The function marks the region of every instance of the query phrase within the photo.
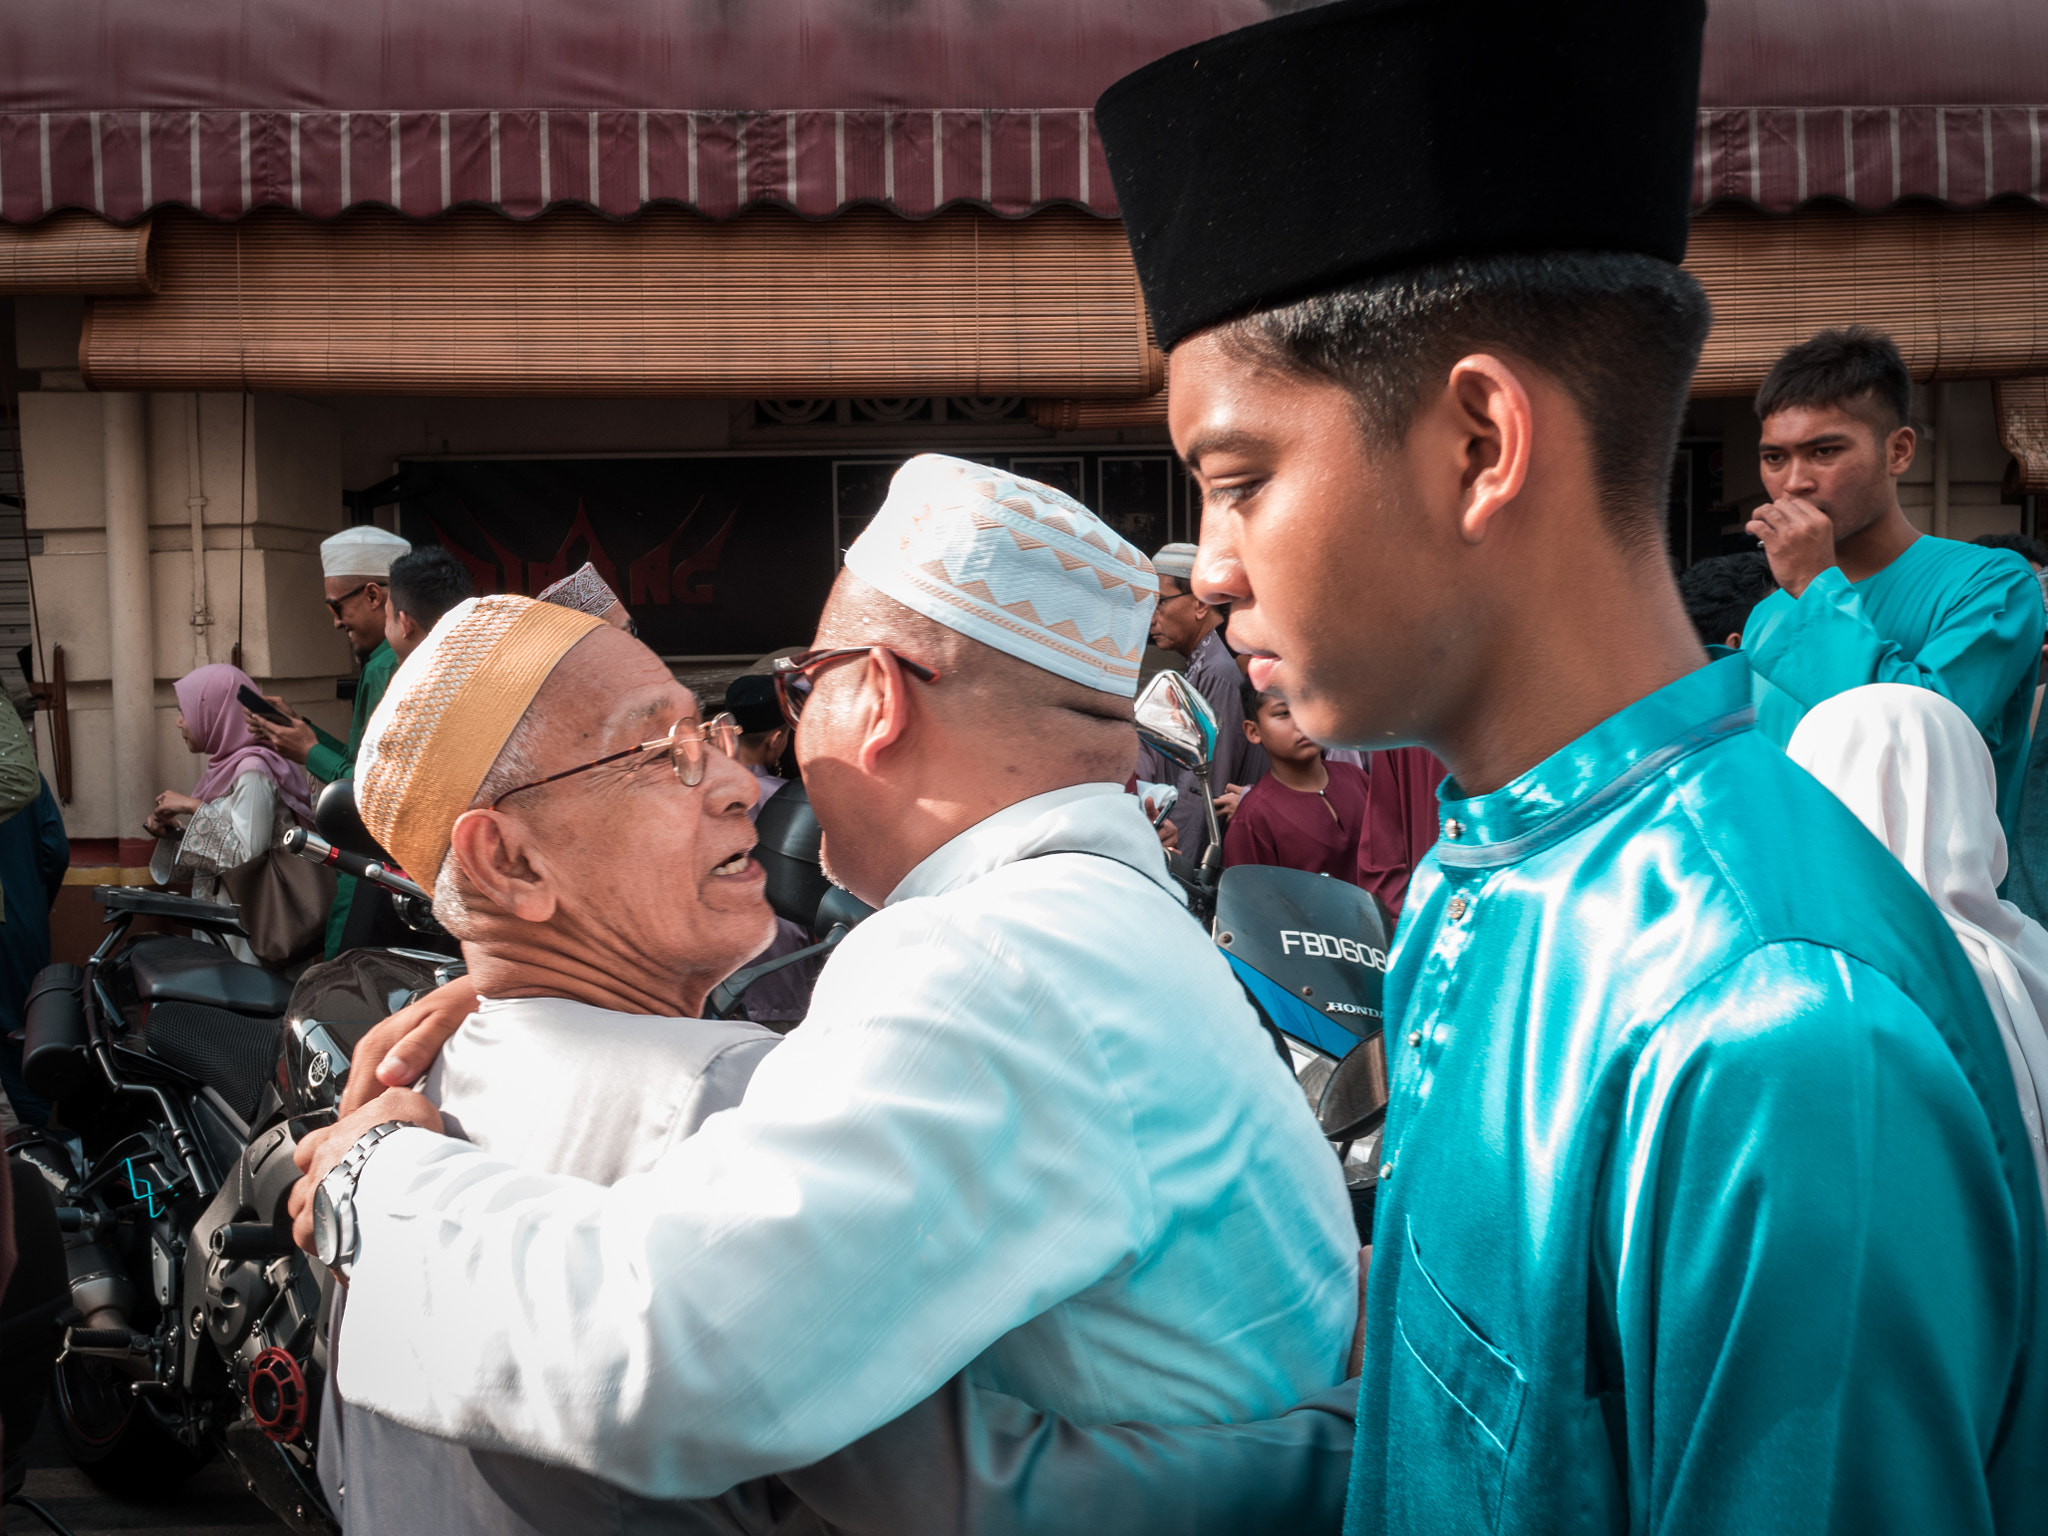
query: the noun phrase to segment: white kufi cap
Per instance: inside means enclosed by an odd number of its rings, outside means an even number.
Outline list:
[[[1088,687],[1127,698],[1134,695],[1159,584],[1146,557],[1078,502],[1049,486],[979,464],[929,453],[911,459],[897,472],[883,506],[847,552],[845,567],[889,597],[954,631]]]
[[[388,576],[390,566],[396,559],[409,553],[412,547],[407,540],[373,525],[361,525],[348,528],[324,540],[320,546],[324,578],[356,577],[382,580]]]

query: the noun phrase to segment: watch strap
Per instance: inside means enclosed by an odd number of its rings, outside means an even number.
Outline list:
[[[341,1230],[341,1247],[332,1266],[344,1273],[355,1256],[359,1235],[353,1209],[355,1190],[371,1153],[379,1143],[401,1130],[412,1128],[410,1122],[395,1120],[381,1123],[364,1132],[321,1181],[321,1189],[327,1196]]]

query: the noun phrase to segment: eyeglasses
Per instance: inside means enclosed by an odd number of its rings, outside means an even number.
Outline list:
[[[715,745],[726,757],[733,757],[740,732],[735,718],[726,712],[701,723],[690,717],[678,721],[665,736],[511,789],[492,802],[492,810],[515,794],[552,783],[644,753],[667,751],[677,779],[686,787],[697,787],[704,778],[707,745]]]
[[[813,671],[835,662],[869,655],[876,647],[858,646],[807,652],[792,658],[777,658],[773,664],[773,677],[779,703],[786,720],[794,729],[814,684]],[[933,685],[941,678],[937,671],[882,646],[914,679]]]
[[[338,598],[323,599],[337,619],[341,618],[343,605],[372,586],[381,584],[373,580],[364,582]]]

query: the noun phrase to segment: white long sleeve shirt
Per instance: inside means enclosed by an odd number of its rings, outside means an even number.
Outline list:
[[[459,1142],[410,1130],[379,1144],[356,1193],[362,1235],[339,1379],[344,1397],[421,1429],[570,1464],[655,1496],[710,1495],[750,1476],[812,1463],[893,1418],[959,1371],[1082,1423],[1239,1421],[1273,1415],[1340,1378],[1356,1309],[1356,1240],[1336,1161],[1211,940],[1187,914],[1137,802],[1111,785],[1084,785],[1019,802],[938,849],[840,947],[820,978],[810,1017],[759,1065],[740,1106],[716,1115],[649,1173],[603,1187],[529,1172]]]

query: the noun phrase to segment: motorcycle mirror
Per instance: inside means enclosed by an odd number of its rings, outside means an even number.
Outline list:
[[[1317,1117],[1327,1139],[1334,1141],[1351,1141],[1373,1130],[1385,1117],[1388,1099],[1388,1084],[1383,1035],[1375,1033],[1342,1058],[1329,1078],[1317,1106]]]
[[[1140,738],[1176,764],[1205,778],[1213,761],[1219,726],[1208,704],[1181,673],[1162,670],[1140,694],[1134,704],[1134,719]]]
[[[362,822],[355,796],[352,777],[331,782],[320,792],[314,807],[314,827],[319,836],[343,851],[382,863],[388,868],[397,868],[396,861],[376,842]]]

